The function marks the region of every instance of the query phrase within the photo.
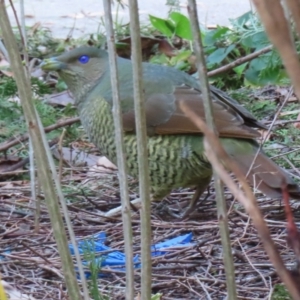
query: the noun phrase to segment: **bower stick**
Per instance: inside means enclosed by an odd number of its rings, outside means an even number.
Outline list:
[[[122,209],[123,232],[125,245],[126,267],[126,287],[125,298],[128,300],[134,299],[134,269],[133,265],[132,232],[131,216],[128,186],[128,181],[127,172],[123,134],[122,114],[120,102],[119,85],[117,66],[114,33],[111,6],[111,0],[103,0],[103,4],[105,13],[105,23],[110,66],[111,83],[114,88],[112,89],[113,103],[113,111],[115,131],[115,138],[117,153],[118,176],[119,178]]]
[[[53,182],[56,174],[51,174],[51,171],[55,173],[54,163],[48,159],[50,151],[48,146],[45,142],[45,135],[43,135],[41,122],[32,101],[32,94],[28,79],[24,71],[16,40],[9,21],[4,0],[0,0],[0,26],[4,40],[6,46],[10,57],[11,66],[14,74],[27,126],[32,143],[34,151],[38,173],[45,198],[51,221],[53,232],[62,263],[65,281],[70,299],[81,300],[82,297],[76,277],[75,271],[70,252],[69,253],[68,242],[58,202],[57,195],[59,191],[59,185],[54,186]],[[85,283],[85,279],[80,257],[79,255],[77,261],[83,285],[84,299],[89,299],[87,288]],[[75,237],[71,227],[68,228],[71,236],[71,241]],[[68,219],[67,211],[63,209],[67,223]],[[74,248],[76,248],[76,242],[73,242]]]
[[[223,187],[222,183],[217,173],[213,169],[214,182],[216,194],[217,206],[217,211],[222,245],[223,249],[223,260],[225,268],[227,288],[228,295],[228,299],[232,300],[236,299],[236,293],[235,276],[233,260],[230,237],[229,235],[228,220],[226,203],[224,198]],[[194,49],[197,61],[198,71],[205,112],[205,118],[209,127],[213,131],[215,130],[213,113],[209,84],[207,76],[207,70],[205,62],[204,53],[201,39],[200,26],[198,20],[196,1],[194,0],[188,0],[188,10],[191,22],[194,41]]]
[[[148,158],[147,135],[145,112],[144,90],[142,78],[142,56],[140,30],[138,11],[138,5],[137,0],[129,0],[130,25],[131,43],[133,74],[134,101],[134,105],[137,141],[139,174],[139,191],[141,202],[140,218],[141,222],[141,300],[146,300],[151,299],[151,224],[150,220],[151,212],[150,185]]]

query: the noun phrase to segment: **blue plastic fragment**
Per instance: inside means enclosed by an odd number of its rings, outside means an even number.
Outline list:
[[[77,243],[80,254],[93,253],[93,263],[97,263],[100,267],[109,266],[113,269],[118,270],[125,270],[125,254],[119,251],[115,251],[111,248],[105,245],[104,244],[106,240],[106,232],[100,232],[87,239],[78,241]],[[192,238],[192,232],[187,234],[183,235],[156,244],[151,247],[153,257],[163,255],[168,252],[168,248],[179,247],[187,247],[193,245],[191,242]],[[136,255],[133,259],[135,264],[135,268],[140,268],[140,256]],[[69,244],[69,248],[72,255],[74,255],[74,248],[72,244]],[[85,266],[89,265],[90,261],[84,259],[82,262]],[[87,279],[91,275],[89,271],[85,272]],[[99,274],[100,277],[104,275]]]
[[[2,251],[2,253],[7,254],[11,254],[11,250],[7,249],[7,250]],[[0,255],[0,261],[3,260],[7,259],[6,258],[6,256]]]
[[[151,248],[153,252],[152,251],[152,256],[158,256],[163,255],[167,253],[167,248],[184,246],[185,247],[193,245],[193,243],[191,243],[192,237],[192,233],[187,233],[189,234],[182,235],[172,239],[153,245]],[[157,251],[160,249],[164,249],[166,251]]]

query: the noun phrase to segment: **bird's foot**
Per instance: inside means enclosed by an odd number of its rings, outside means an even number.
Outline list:
[[[183,220],[187,217],[188,217],[192,209],[189,207],[185,210],[182,212],[182,207],[170,207],[170,205],[162,202],[158,204],[157,209],[159,215],[162,216],[168,215],[179,220]]]
[[[203,191],[203,186],[198,186],[194,194],[187,207],[185,208],[182,207],[178,201],[176,207],[173,207],[168,204],[161,202],[158,204],[157,208],[159,212],[159,215],[164,216],[167,214],[179,220],[185,220],[189,218],[192,213],[196,210],[197,204],[199,204],[199,197],[202,195]],[[209,188],[208,188],[206,197],[200,202],[207,200],[210,195]]]

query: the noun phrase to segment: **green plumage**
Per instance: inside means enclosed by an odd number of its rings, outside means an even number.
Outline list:
[[[153,64],[143,63],[143,79],[145,95],[146,117],[148,136],[149,163],[151,186],[151,191],[155,200],[161,199],[174,189],[180,187],[197,187],[201,195],[211,180],[212,170],[210,165],[204,154],[203,137],[200,131],[180,110],[178,103],[182,100],[200,116],[204,119],[204,112],[199,83],[191,76],[175,69]],[[95,48],[82,47],[66,53],[56,58],[44,61],[42,68],[46,70],[56,70],[66,83],[75,97],[75,103],[84,128],[88,134],[90,139],[112,162],[116,163],[116,155],[112,103],[112,91],[108,56],[106,52]],[[247,110],[225,94],[211,86],[216,125],[221,137],[221,143],[228,154],[236,160],[243,172],[247,173],[258,149],[256,142],[253,140],[258,134],[254,127],[259,128],[263,127]],[[137,148],[134,119],[132,66],[129,60],[118,58],[120,93],[125,134],[125,146],[129,174],[138,179]],[[297,198],[299,197],[299,187],[293,183],[287,174],[260,152],[249,179],[253,183],[258,184],[260,189],[271,196],[280,196],[280,189],[283,178],[288,183],[291,194]]]
[[[212,172],[210,165],[203,155],[203,148],[202,137],[198,137],[186,135],[167,135],[165,136],[152,136],[148,137],[149,162],[149,167],[152,192],[155,199],[160,199],[170,193],[173,188],[183,187],[199,185],[199,180],[205,179],[205,188],[211,180]],[[90,140],[100,149],[101,153],[109,158],[113,163],[117,163],[116,153],[113,118],[112,119],[111,106],[102,98],[98,97],[88,102],[79,113],[81,119],[84,127],[89,136]],[[137,149],[137,142],[135,133],[129,133],[125,135],[124,142],[127,156],[127,164],[128,170],[131,176],[138,178]]]

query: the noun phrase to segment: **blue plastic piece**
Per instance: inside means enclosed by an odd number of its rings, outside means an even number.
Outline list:
[[[125,270],[125,255],[119,251],[115,251],[109,247],[104,245],[106,238],[106,232],[101,232],[85,240],[81,240],[77,243],[80,254],[93,253],[93,263],[97,263],[100,267],[109,266],[113,269],[118,270]],[[153,257],[158,256],[164,255],[168,252],[168,248],[179,247],[187,247],[193,245],[191,242],[192,238],[192,233],[188,233],[165,241],[154,245],[151,248]],[[135,264],[135,268],[140,268],[140,256],[136,255],[133,259]],[[69,248],[72,255],[74,255],[74,248],[72,244],[69,244]],[[90,261],[84,259],[82,262],[85,266],[89,265]],[[90,277],[90,272],[85,272],[87,278]],[[100,277],[104,275],[99,274]],[[101,252],[105,252],[102,255]]]

